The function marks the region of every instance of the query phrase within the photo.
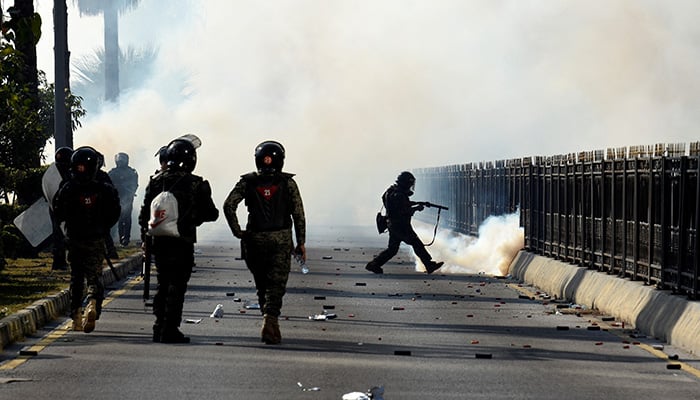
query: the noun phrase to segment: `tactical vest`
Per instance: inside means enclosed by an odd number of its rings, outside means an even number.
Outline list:
[[[245,203],[249,212],[247,228],[254,232],[265,232],[291,229],[292,225],[291,212],[291,199],[289,193],[289,180],[294,175],[282,173],[271,175],[259,175],[255,173],[251,173],[242,177],[246,183]]]
[[[61,207],[61,213],[66,221],[66,228],[69,239],[92,239],[102,237],[109,232],[110,226],[117,221],[120,210],[117,195],[113,188],[102,183],[92,181],[86,184],[80,184],[73,181],[69,181],[59,190],[60,200],[57,206]],[[109,197],[114,194],[114,198]]]

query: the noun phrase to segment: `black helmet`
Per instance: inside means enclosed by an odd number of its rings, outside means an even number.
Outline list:
[[[68,147],[62,147],[57,149],[55,153],[55,164],[61,176],[65,177],[69,176],[70,171],[71,157],[73,153],[72,148]]]
[[[259,144],[255,149],[255,161],[258,172],[263,173],[281,172],[284,164],[285,152],[284,147],[279,142],[273,141],[266,141]]]
[[[72,177],[82,183],[86,183],[90,181],[94,180],[98,167],[98,153],[94,148],[87,146],[80,147],[74,151],[71,157],[70,169]]]
[[[165,167],[167,162],[167,150],[168,146],[167,145],[159,148],[159,149],[155,154],[154,156],[157,156],[161,167]]]
[[[402,171],[396,179],[396,183],[399,188],[406,190],[412,190],[416,180],[413,174],[407,171]]]
[[[62,165],[69,166],[71,161],[71,157],[74,151],[69,147],[62,147],[57,149],[55,153],[55,162],[58,166]]]
[[[101,169],[105,165],[104,156],[102,153],[96,150],[95,151],[97,154],[97,169]]]
[[[117,167],[127,167],[129,163],[129,158],[128,154],[122,152],[115,154],[115,163]]]
[[[181,139],[174,139],[167,147],[165,156],[166,156],[168,169],[173,170],[179,170],[188,172],[192,172],[194,170],[197,160],[196,151],[193,145],[190,141]]]

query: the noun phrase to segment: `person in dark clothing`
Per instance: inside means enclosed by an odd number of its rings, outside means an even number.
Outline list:
[[[104,159],[104,155],[97,151],[98,159],[97,169],[95,179],[100,182],[110,185],[114,188],[114,185],[108,173],[102,169],[105,164]],[[105,236],[104,240],[107,257],[111,259],[118,259],[119,257],[110,230]]]
[[[122,212],[118,224],[118,229],[119,241],[122,246],[127,246],[130,241],[130,236],[132,223],[133,203],[138,185],[138,174],[136,170],[129,166],[129,156],[125,153],[121,152],[115,155],[115,163],[116,167],[111,169],[108,174],[119,194],[120,198]]]
[[[105,244],[104,239],[110,228],[118,219],[120,210],[118,194],[112,185],[95,180],[99,156],[94,149],[86,146],[76,149],[71,158],[71,178],[61,186],[54,198],[53,205],[57,223],[65,222],[65,231],[68,247],[68,256],[71,266],[71,316],[73,320],[73,329],[88,333],[94,330],[96,321],[99,317],[104,296],[104,288],[100,277],[103,266]],[[83,314],[82,305],[85,282],[87,280],[87,305]]]
[[[224,210],[230,229],[235,237],[240,238],[246,264],[253,275],[263,319],[261,338],[265,344],[278,344],[282,341],[278,322],[290,270],[292,249],[302,260],[306,260],[305,238],[306,226],[303,205],[299,190],[292,174],[282,173],[285,151],[281,144],[274,141],[265,141],[255,148],[255,159],[257,171],[242,176],[225,201]],[[248,219],[245,231],[241,229],[236,213],[238,204],[244,200],[248,210]],[[297,245],[294,249],[292,235],[292,224],[295,231]]]
[[[155,257],[158,286],[153,305],[153,312],[156,318],[153,328],[153,341],[165,343],[189,343],[191,339],[178,330],[181,322],[186,290],[194,265],[194,244],[196,240],[196,228],[205,222],[215,221],[220,213],[213,203],[211,188],[208,182],[201,177],[192,174],[197,160],[195,148],[189,141],[176,139],[169,144],[166,151],[167,167],[151,178],[145,190],[144,201],[139,213],[142,241],[146,242],[152,234],[152,251]],[[154,228],[160,225],[163,217],[167,217],[164,210],[152,210],[151,203],[160,193],[165,191],[173,193],[177,201],[177,234],[173,236],[156,236]]]
[[[66,258],[66,247],[64,234],[56,220],[53,210],[53,199],[60,186],[70,178],[70,164],[73,151],[70,147],[61,147],[55,151],[55,171],[51,170],[50,166],[42,177],[42,187],[45,198],[49,205],[49,213],[52,224],[52,254],[53,258],[52,265],[52,270],[68,270],[68,264]],[[56,181],[55,173],[57,170],[60,177],[60,181],[57,186]]]
[[[367,270],[377,274],[383,274],[382,266],[396,255],[402,242],[409,244],[413,249],[416,255],[422,262],[428,274],[430,274],[440,268],[445,263],[433,261],[422,242],[413,229],[411,222],[412,217],[415,212],[424,210],[424,206],[409,199],[413,194],[413,188],[415,184],[415,177],[409,171],[404,171],[397,178],[396,182],[386,190],[382,197],[387,213],[387,222],[389,234],[388,248],[383,251],[365,266]]]

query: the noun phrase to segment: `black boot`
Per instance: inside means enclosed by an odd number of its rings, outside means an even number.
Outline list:
[[[443,266],[444,262],[439,262],[431,261],[425,265],[427,273],[430,274],[431,274]]]
[[[160,324],[156,323],[153,326],[153,330],[152,341],[156,343],[161,343],[162,327]]]
[[[383,274],[383,270],[380,265],[379,267],[373,260],[366,265],[365,269],[376,274]]]
[[[160,343],[190,343],[190,338],[184,335],[179,329],[175,328],[165,328],[162,332],[160,339]]]

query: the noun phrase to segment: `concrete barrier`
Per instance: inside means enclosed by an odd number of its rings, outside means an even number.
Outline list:
[[[5,348],[10,344],[24,339],[24,337],[34,334],[46,324],[55,319],[65,315],[69,312],[70,304],[70,292],[67,288],[60,292],[38,301],[18,312],[0,320],[0,350]],[[117,262],[114,266],[117,275],[120,279],[124,279],[130,272],[140,267],[142,262],[142,255],[137,255]],[[116,281],[114,275],[107,266],[102,272],[104,286],[108,286]]]
[[[638,281],[631,281],[548,258],[521,251],[515,258],[509,268],[509,273],[516,278],[534,286],[556,299],[562,299],[589,307],[605,315],[613,316],[627,326],[636,328],[641,332],[696,354],[700,354],[700,304],[689,300],[681,296],[662,291]]]

